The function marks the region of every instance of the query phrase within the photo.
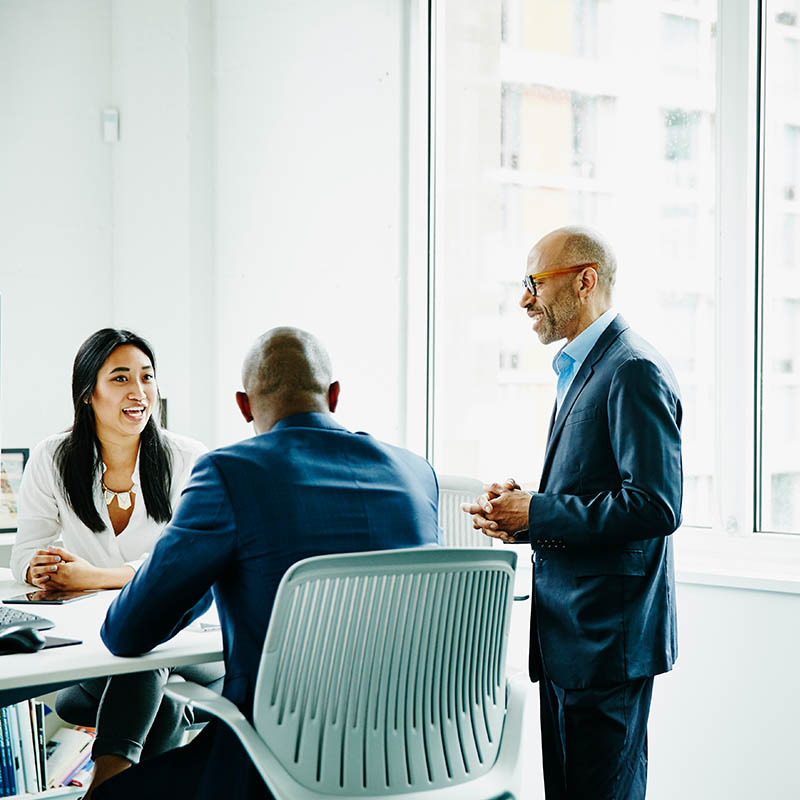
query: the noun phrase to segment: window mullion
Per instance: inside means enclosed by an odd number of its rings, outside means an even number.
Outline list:
[[[408,0],[407,8],[408,20],[407,56],[408,73],[408,209],[407,310],[406,329],[405,446],[422,455],[428,454],[429,400],[429,375],[431,307],[429,293],[429,266],[430,215],[432,211],[429,205],[430,186],[429,129],[430,88],[429,57],[429,0]]]
[[[718,115],[716,127],[718,183],[717,247],[716,393],[716,503],[720,528],[730,534],[746,535],[753,531],[756,494],[755,472],[756,354],[756,256],[757,122],[756,108],[758,64],[757,29],[758,11],[746,0],[720,0],[718,7]]]

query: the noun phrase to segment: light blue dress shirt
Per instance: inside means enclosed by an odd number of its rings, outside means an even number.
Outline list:
[[[562,402],[572,382],[579,371],[583,362],[608,326],[617,315],[617,311],[611,307],[599,317],[573,340],[558,351],[551,364],[558,377],[557,386],[557,411],[561,406]]]

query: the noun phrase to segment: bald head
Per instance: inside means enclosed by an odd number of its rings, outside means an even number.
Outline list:
[[[333,411],[338,397],[338,383],[333,383],[330,358],[319,340],[308,332],[293,327],[278,327],[270,330],[258,338],[246,356],[242,369],[242,380],[245,392],[244,398],[236,397],[246,419],[252,419],[258,432],[267,432],[279,419],[299,413]]]
[[[612,249],[606,240],[596,231],[590,228],[581,226],[566,226],[550,232],[535,244],[528,256],[528,275],[560,268],[585,264],[597,264],[597,288],[609,301],[616,278],[616,258]]]

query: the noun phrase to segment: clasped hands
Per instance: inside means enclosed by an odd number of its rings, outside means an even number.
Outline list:
[[[522,490],[514,479],[508,479],[504,484],[494,483],[484,486],[484,494],[480,495],[474,503],[461,503],[461,510],[471,515],[474,528],[486,535],[508,543],[515,542],[513,534],[521,529],[527,529],[530,498],[530,494]]]
[[[26,576],[27,582],[42,589],[57,590],[64,590],[85,589],[91,587],[93,574],[99,570],[84,559],[79,557],[60,547],[51,546],[46,549],[39,549],[31,559]]]

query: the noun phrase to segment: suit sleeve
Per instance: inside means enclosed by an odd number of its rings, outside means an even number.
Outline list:
[[[140,655],[172,637],[208,608],[212,602],[211,587],[234,558],[236,535],[235,517],[225,484],[211,456],[207,454],[198,461],[172,520],[158,541],[147,561],[111,604],[101,630],[101,637],[110,651],[116,655]]]
[[[610,384],[607,409],[611,448],[618,470],[620,485],[612,490],[590,495],[533,494],[530,505],[530,537],[535,549],[540,538],[549,537],[566,549],[603,546],[666,536],[675,531],[680,524],[683,480],[682,469],[680,423],[682,413],[679,399],[670,387],[658,366],[647,359],[633,359],[620,366]]]

